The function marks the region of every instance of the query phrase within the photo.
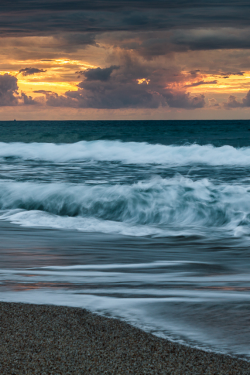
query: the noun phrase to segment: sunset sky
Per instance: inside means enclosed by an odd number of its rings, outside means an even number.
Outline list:
[[[0,5],[0,71],[0,120],[80,119],[228,119],[235,118],[244,119],[250,116],[250,1],[180,0],[91,0],[17,0],[13,1],[1,0]]]

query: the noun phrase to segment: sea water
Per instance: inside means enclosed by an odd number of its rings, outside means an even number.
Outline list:
[[[0,122],[0,300],[83,307],[103,315],[119,318],[156,335],[184,344],[250,359],[250,128],[250,121],[133,121],[19,122]]]

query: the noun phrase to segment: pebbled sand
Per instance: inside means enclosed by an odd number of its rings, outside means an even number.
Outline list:
[[[231,375],[250,374],[250,363],[226,356],[209,353],[175,344],[146,333],[129,325],[114,319],[104,318],[81,309],[46,305],[37,305],[0,302],[0,374],[16,375],[27,374],[116,374],[169,374],[173,375],[178,374],[182,375],[209,374],[217,375],[222,374]]]

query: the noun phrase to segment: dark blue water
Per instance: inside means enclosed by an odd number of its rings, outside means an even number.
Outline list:
[[[68,122],[0,122],[0,224],[1,232],[0,255],[0,300],[61,304],[84,307],[101,314],[118,317],[157,335],[190,345],[249,358],[250,310],[250,251],[250,121],[122,121]]]
[[[61,143],[72,143],[84,140],[88,141],[103,140],[120,140],[124,142],[146,142],[152,144],[162,144],[167,145],[176,144],[197,143],[201,145],[212,144],[215,146],[230,145],[236,147],[248,147],[250,134],[250,122],[246,120],[214,120],[200,121],[196,120],[182,121],[144,121],[27,121],[0,121],[1,142],[38,142]]]

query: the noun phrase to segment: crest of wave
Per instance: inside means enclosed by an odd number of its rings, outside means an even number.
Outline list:
[[[0,183],[0,200],[1,218],[10,220],[25,225],[37,225],[70,228],[87,231],[114,232],[133,235],[150,234],[162,235],[171,233],[180,234],[184,229],[196,233],[209,229],[233,231],[243,228],[248,231],[250,223],[250,194],[248,186],[244,186],[224,184],[217,185],[207,179],[196,181],[180,176],[175,176],[174,178],[164,179],[159,178],[148,181],[144,181],[131,185],[100,185],[96,186],[80,184],[4,182]]]
[[[39,160],[57,162],[84,161],[88,160],[107,161],[117,161],[125,163],[136,164],[150,163],[155,164],[184,165],[195,164],[222,165],[250,165],[250,147],[244,148],[236,148],[229,146],[215,147],[211,145],[200,145],[196,144],[179,146],[130,142],[110,141],[82,141],[72,144],[34,143],[6,143],[0,142],[0,158],[8,158],[12,157],[27,160]]]

